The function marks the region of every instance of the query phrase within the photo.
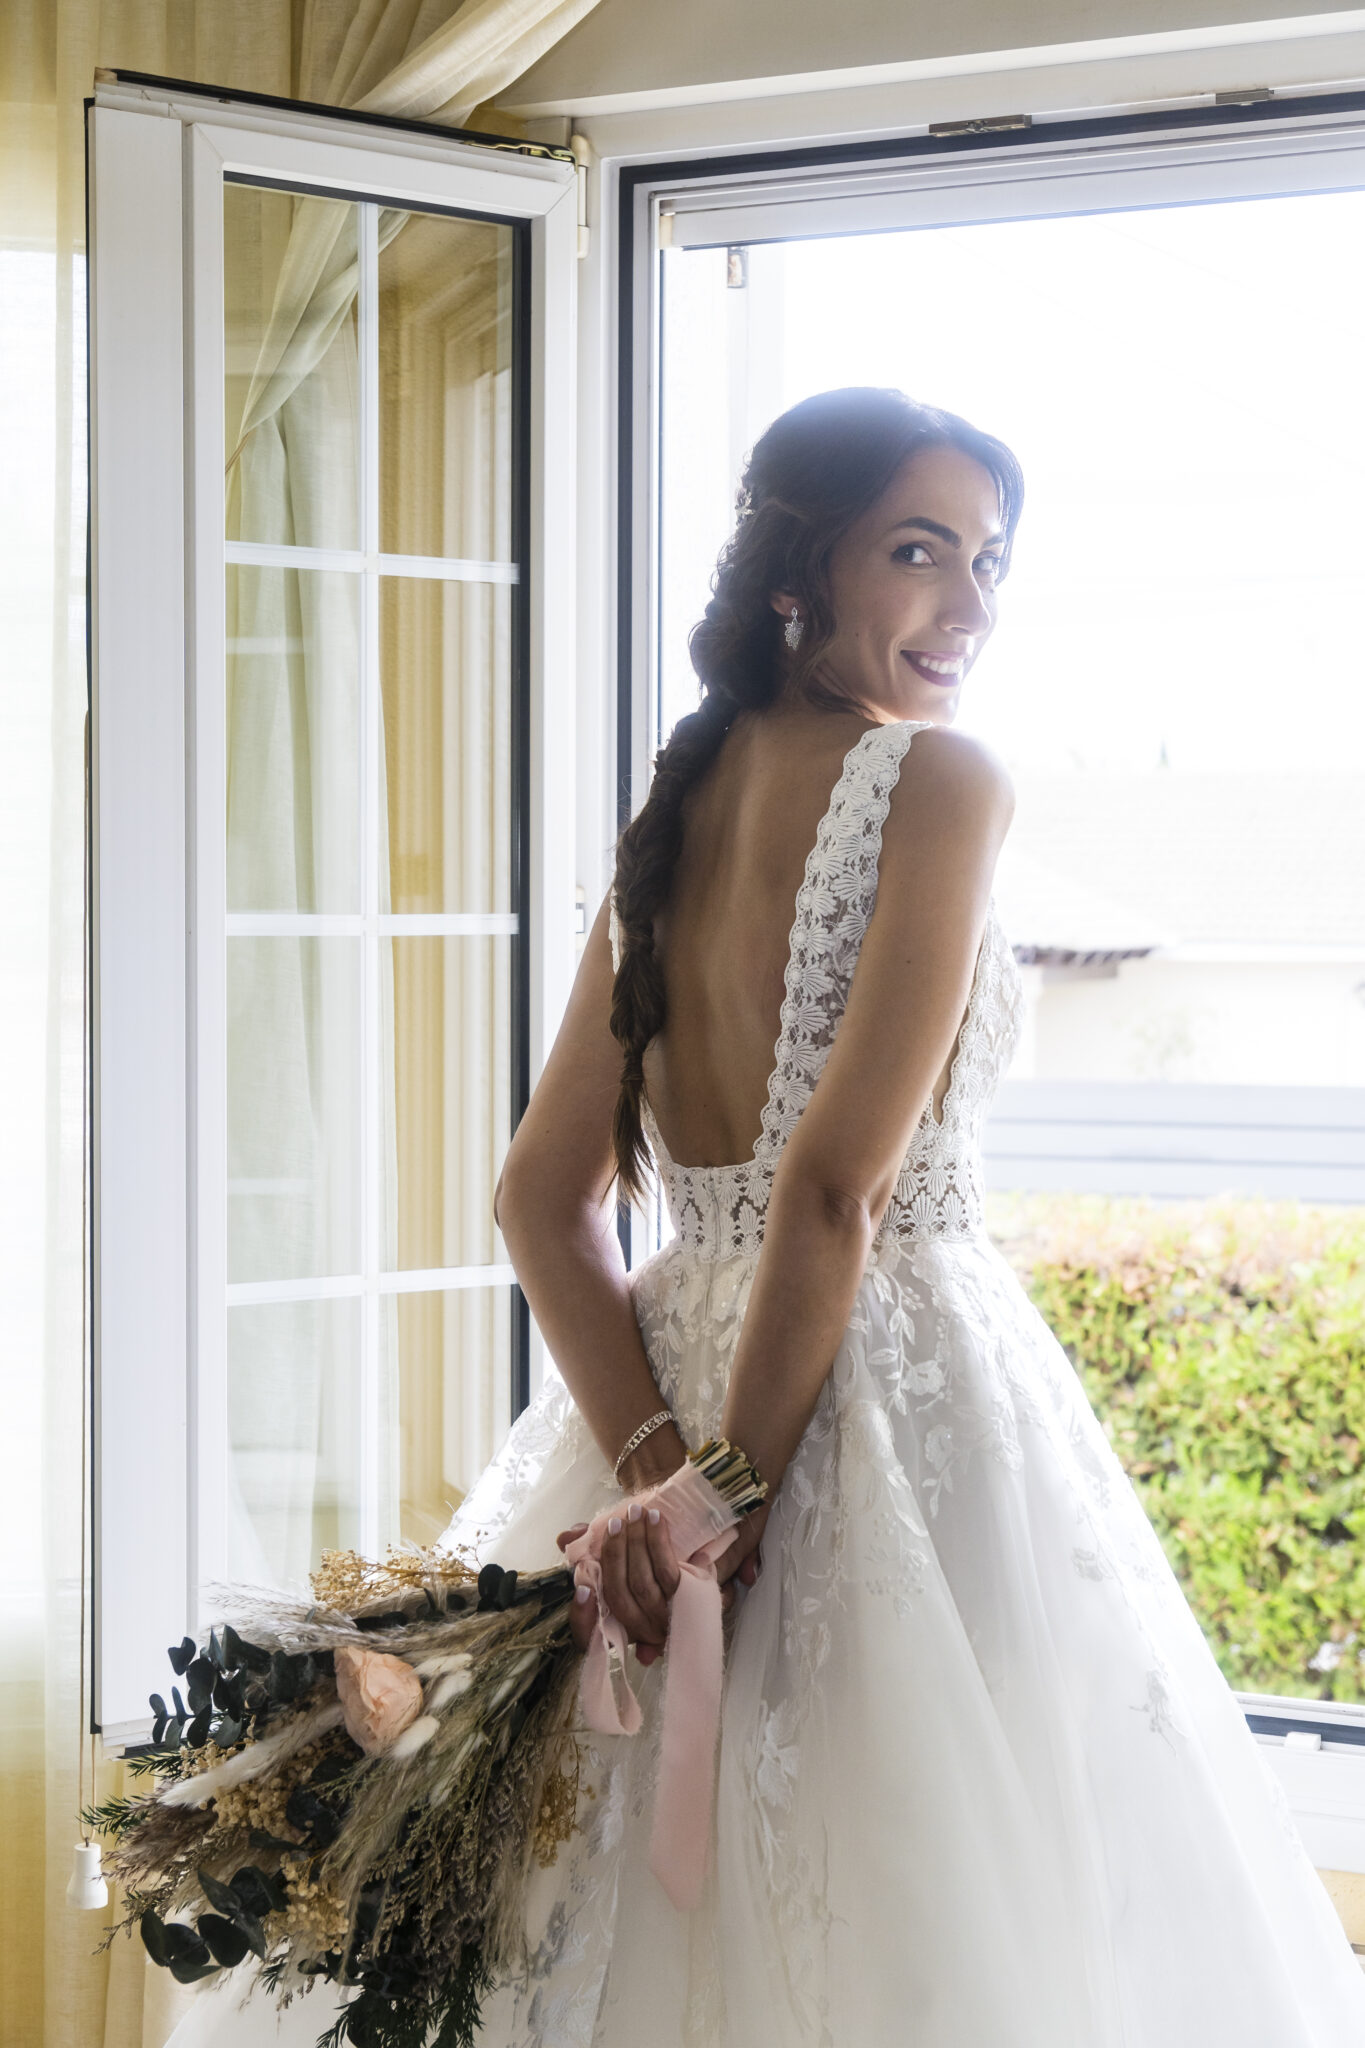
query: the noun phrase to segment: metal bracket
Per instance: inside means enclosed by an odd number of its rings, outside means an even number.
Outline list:
[[[588,256],[590,245],[590,232],[588,224],[587,203],[588,173],[593,157],[591,146],[586,137],[576,132],[570,134],[568,146],[577,169],[578,231],[577,254],[580,260]]]
[[[1028,129],[1033,125],[1032,116],[1024,114],[996,117],[984,117],[952,122],[932,123],[927,127],[929,135],[935,137],[942,136],[981,135]]]

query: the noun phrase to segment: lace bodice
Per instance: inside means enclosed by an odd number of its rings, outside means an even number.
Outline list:
[[[776,1162],[817,1083],[844,1009],[862,941],[876,901],[882,831],[905,752],[926,721],[872,727],[850,749],[807,861],[791,935],[780,1030],[759,1137],[750,1160],[718,1167],[683,1167],[672,1160],[646,1103],[643,1124],[656,1159],[673,1226],[685,1247],[711,1257],[758,1252]],[[991,903],[940,1120],[927,1102],[878,1232],[878,1238],[966,1238],[983,1231],[980,1136],[986,1108],[1018,1042],[1021,1002],[1020,976]]]

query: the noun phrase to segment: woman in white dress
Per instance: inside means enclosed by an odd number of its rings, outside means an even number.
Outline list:
[[[499,1189],[499,1217],[517,1272],[557,1368],[456,1516],[448,1539],[518,1568],[553,1562],[557,1542],[613,1500],[665,1477],[708,1434],[730,1436],[772,1487],[720,1566],[733,1584],[709,1874],[699,1909],[680,1915],[648,1868],[663,1643],[676,1571],[661,1530],[625,1511],[603,1554],[604,1597],[638,1647],[643,1733],[585,1741],[578,1832],[531,1884],[528,1970],[484,2008],[488,2048],[1342,2048],[1365,2043],[1365,1983],[1270,1774],[1066,1358],[983,1230],[980,1124],[1017,1036],[1020,984],[989,893],[1013,800],[988,750],[951,730],[966,680],[991,635],[1022,494],[1015,459],[992,438],[892,391],[848,390],[804,401],[756,444],[710,606],[691,643],[704,697],[661,753],[648,805],[622,838],[613,897],[593,925],[562,1030],[512,1146]],[[628,1276],[614,1232],[615,1183],[640,1190],[654,1155],[675,1237]],[[230,2018],[220,1995],[184,2024],[179,2042],[276,2039],[273,2017],[258,1999]],[[287,2013],[280,2036],[310,2042],[326,2023],[321,1993]],[[1088,537],[1076,536],[1077,589],[1088,575]]]

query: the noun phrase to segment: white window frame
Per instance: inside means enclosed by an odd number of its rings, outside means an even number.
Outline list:
[[[93,1243],[95,1436],[95,1721],[110,1741],[141,1734],[166,1647],[199,1623],[199,1587],[221,1571],[222,1502],[213,1491],[225,1423],[225,949],[224,945],[222,184],[229,172],[420,207],[456,207],[530,222],[529,735],[529,1074],[538,1075],[564,1008],[574,964],[574,921],[573,688],[560,656],[574,641],[574,334],[578,229],[577,171],[567,156],[492,148],[423,131],[118,79],[99,85],[90,111],[92,568]],[[402,1277],[400,1286],[488,1284],[502,1268]],[[469,918],[426,920],[435,929],[472,929]]]
[[[1365,187],[1365,94],[1330,91],[1216,110],[1209,102],[1113,115],[1104,105],[1130,97],[1118,89],[1078,112],[996,135],[930,138],[926,127],[893,128],[879,102],[837,92],[784,103],[785,131],[770,100],[697,110],[691,133],[710,144],[677,151],[678,116],[608,115],[579,121],[582,151],[599,150],[592,191],[596,211],[614,232],[596,259],[605,330],[617,337],[614,566],[618,581],[616,787],[624,814],[642,802],[658,737],[660,251],[665,246],[726,246],[825,233],[859,233],[1013,218]],[[1310,1855],[1320,1868],[1365,1873],[1365,1706],[1239,1693],[1239,1701],[1284,1788]],[[637,1217],[631,1246],[638,1257],[651,1249],[651,1226]],[[594,417],[590,385],[583,423]]]

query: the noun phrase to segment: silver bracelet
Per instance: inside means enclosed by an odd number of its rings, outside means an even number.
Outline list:
[[[613,1476],[619,1480],[621,1467],[628,1457],[656,1430],[673,1422],[671,1410],[665,1408],[655,1414],[633,1432],[624,1445],[615,1462]]]

